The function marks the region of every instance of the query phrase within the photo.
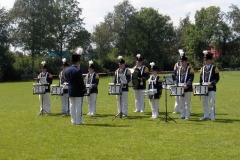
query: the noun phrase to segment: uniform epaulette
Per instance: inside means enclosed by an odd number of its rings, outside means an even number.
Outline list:
[[[164,80],[160,77],[159,76],[158,82],[162,82]]]
[[[144,73],[148,73],[149,71],[148,67],[145,66]]]
[[[215,73],[219,73],[219,71],[218,67],[215,67]]]
[[[190,74],[194,74],[194,70],[190,65]]]
[[[175,63],[174,68],[175,71],[177,68],[177,63]]]
[[[99,74],[96,73],[95,79],[99,79]]]
[[[200,75],[202,73],[203,69],[202,67],[200,70]]]

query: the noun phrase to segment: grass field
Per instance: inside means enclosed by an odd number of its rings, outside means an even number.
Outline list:
[[[108,94],[108,83],[112,82],[111,77],[100,77],[99,92],[97,102],[97,116],[87,116],[87,106],[85,98],[83,109],[84,114],[83,119],[86,125],[71,125],[69,116],[63,117],[59,114],[61,110],[59,97],[51,107],[52,115],[36,116],[39,111],[39,105],[38,96],[32,94],[32,86],[33,82],[0,83],[0,144],[0,159],[96,159],[100,160],[111,159],[172,159],[194,159],[198,160],[207,159],[239,159],[240,155],[240,140],[239,136],[240,132],[239,128],[240,124],[240,84],[239,86],[240,75],[240,71],[220,72],[220,80],[217,86],[216,101],[216,121],[202,121],[198,120],[203,116],[203,110],[199,96],[192,96],[191,105],[191,116],[188,121],[178,119],[180,115],[171,114],[173,111],[174,97],[170,97],[167,93],[168,104],[167,102],[169,116],[174,119],[177,123],[170,121],[166,122],[161,120],[165,115],[165,96],[163,95],[160,101],[160,119],[150,120],[151,112],[148,100],[145,101],[146,108],[145,113],[133,113],[134,105],[133,91],[130,88],[129,97],[129,118],[116,118],[113,122],[112,120],[117,113],[116,100],[115,96]],[[194,82],[198,82],[200,74],[196,73]],[[57,96],[51,96],[51,103],[52,103]],[[53,82],[57,85],[57,79]]]

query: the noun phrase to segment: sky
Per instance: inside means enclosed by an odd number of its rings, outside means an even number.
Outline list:
[[[195,12],[203,7],[216,6],[220,7],[222,11],[226,13],[231,10],[228,8],[232,4],[236,5],[240,8],[240,0],[130,0],[130,2],[134,8],[138,10],[144,7],[151,7],[157,10],[161,14],[170,16],[174,26],[179,26],[179,20],[185,18],[188,13],[190,13],[190,19],[194,24],[194,16]],[[99,23],[104,21],[104,17],[106,16],[108,12],[114,12],[114,6],[124,1],[122,0],[78,0],[80,3],[80,7],[83,9],[81,18],[84,18],[84,26],[88,31],[92,33],[94,26],[98,25]],[[12,9],[15,0],[0,0],[0,7],[4,7],[7,9]]]

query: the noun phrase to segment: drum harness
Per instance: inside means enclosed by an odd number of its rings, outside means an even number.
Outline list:
[[[182,75],[186,76],[184,78],[184,82],[182,83],[179,83],[178,86],[183,86],[186,84],[187,76],[187,75],[189,71],[189,66],[187,66],[186,71],[183,73],[181,73],[181,71],[183,67],[181,65],[179,68],[179,72],[178,76],[179,82],[181,82],[181,75]],[[184,95],[185,94],[181,95],[184,96]],[[179,84],[180,84],[181,85],[179,85]]]
[[[206,83],[205,80],[205,68],[209,67],[206,65],[203,67],[203,73],[202,77],[203,81],[203,84]],[[213,65],[211,65],[210,68],[210,73],[208,79],[207,83],[208,82],[210,82],[210,80],[212,73]],[[207,71],[206,70],[206,72],[207,72]]]
[[[122,77],[119,77],[119,72],[123,72],[123,68],[121,71],[120,67],[117,72],[117,73],[116,77],[117,76],[116,80],[118,85],[119,81],[121,82],[120,78]],[[125,68],[124,73],[121,75],[126,75],[126,71],[129,69]],[[123,85],[123,84],[122,83],[122,85]]]
[[[142,77],[145,66],[144,65],[140,67],[135,66],[134,68],[138,68],[140,70],[141,74]],[[143,82],[140,82],[140,85],[143,85]]]

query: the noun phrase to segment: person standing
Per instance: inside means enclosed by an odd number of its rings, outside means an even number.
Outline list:
[[[139,80],[139,85],[137,86],[133,86],[134,91],[135,105],[135,111],[133,112],[139,112],[143,113],[145,108],[145,97],[143,92],[146,88],[146,80],[150,79],[149,78],[149,71],[148,67],[147,67],[142,64],[143,60],[143,59],[140,54],[137,54],[136,57],[136,66],[134,66],[134,70],[137,69],[138,69],[140,73]]]
[[[128,85],[129,81],[130,83],[131,78],[131,74],[130,70],[125,67],[125,61],[122,56],[118,56],[118,62],[119,68],[115,71],[114,84],[121,84],[122,86],[122,94],[120,95],[116,95],[117,99],[117,103],[118,113],[120,116],[120,117],[129,115],[128,114],[128,90],[129,92]]]
[[[202,103],[204,112],[204,116],[199,120],[208,120],[210,117],[212,121],[215,121],[215,99],[216,85],[218,82],[220,78],[219,75],[219,68],[212,64],[212,60],[213,56],[210,52],[206,51],[203,51],[204,55],[204,57],[205,65],[201,68],[200,73],[200,85],[207,85],[208,87],[208,95],[204,96],[202,96]],[[209,102],[210,104],[210,113],[209,110]]]
[[[148,90],[154,90],[157,92],[153,95],[149,95],[148,97],[150,101],[152,113],[152,115],[153,116],[149,117],[154,119],[159,117],[159,102],[161,97],[162,91],[162,78],[159,78],[161,77],[157,75],[158,71],[158,68],[156,67],[154,62],[152,62],[151,64],[150,62],[151,68],[151,75],[148,81],[149,81]]]
[[[37,82],[43,85],[44,85],[45,89],[45,94],[39,94],[40,106],[40,112],[37,114],[41,115],[45,113],[43,112],[49,113],[47,114],[51,114],[50,105],[50,87],[52,83],[52,76],[51,74],[47,72],[47,68],[46,61],[42,61],[41,64],[41,73],[38,75],[39,81]]]
[[[86,83],[85,83],[87,88],[89,89],[89,95],[86,96],[87,101],[88,105],[88,114],[86,115],[95,115],[96,113],[96,103],[98,91],[99,77],[100,76],[96,73],[95,72],[95,66],[93,65],[93,61],[91,61],[93,60],[89,61],[89,66],[88,70],[89,72],[86,77]]]
[[[83,98],[85,90],[86,89],[85,86],[81,69],[80,68],[80,59],[82,52],[82,48],[77,48],[76,52],[77,53],[72,55],[72,63],[73,63],[71,67],[67,68],[65,72],[65,76],[68,82],[68,92],[70,104],[70,111],[71,119],[71,123],[75,125],[80,125],[85,123],[82,120],[82,112]]]
[[[183,49],[179,49],[178,51],[180,55],[179,58],[179,60],[176,64],[175,62],[173,74],[176,81],[177,77],[177,71],[181,66],[181,58],[182,56],[186,56],[186,55]],[[173,114],[179,114],[181,113],[181,109],[182,107],[180,105],[180,96],[175,96],[175,99],[174,110]]]
[[[62,110],[61,114],[69,114],[69,106],[68,91],[68,83],[66,78],[64,74],[65,74],[65,70],[69,67],[69,65],[66,61],[66,58],[63,58],[62,61],[62,70],[59,75],[59,81],[63,94],[64,95],[60,96],[62,108]]]
[[[194,79],[194,71],[192,67],[191,67],[187,64],[187,60],[188,60],[186,56],[181,56],[181,67],[177,70],[177,74],[176,81],[177,86],[183,86],[184,90],[184,94],[183,96],[179,96],[179,100],[182,112],[180,119],[184,119],[188,120],[190,116],[190,108],[191,94],[192,90],[193,92],[192,83]]]

